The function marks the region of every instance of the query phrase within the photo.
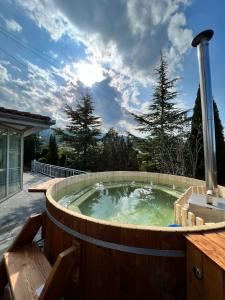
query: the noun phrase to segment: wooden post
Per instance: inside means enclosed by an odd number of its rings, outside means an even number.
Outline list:
[[[181,216],[182,222],[182,226],[188,226],[188,207],[189,206],[185,205],[181,208]]]
[[[195,217],[194,213],[193,213],[189,211],[188,214],[188,226],[194,226],[195,224]]]
[[[175,209],[175,219],[176,217],[175,222],[177,224],[181,224],[181,205],[180,204],[176,204]]]
[[[204,225],[204,220],[202,218],[198,217],[196,217],[196,225],[200,226],[198,225]]]

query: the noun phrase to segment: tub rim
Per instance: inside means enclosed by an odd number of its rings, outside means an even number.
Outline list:
[[[73,211],[65,207],[60,204],[53,198],[52,194],[53,190],[59,183],[57,182],[47,188],[46,193],[46,201],[51,205],[57,209],[60,210],[66,214],[68,214],[72,217],[74,217],[90,222],[97,224],[101,224],[105,226],[130,229],[139,230],[153,231],[164,232],[173,232],[186,233],[193,232],[206,231],[225,228],[225,221],[213,224],[207,225],[195,225],[191,227],[190,226],[176,227],[167,227],[159,226],[145,225],[129,224],[110,221],[103,220],[84,215],[78,212]],[[60,182],[68,180],[68,178],[75,178],[79,176],[86,176],[90,174],[100,174],[107,173],[108,171],[105,172],[87,173],[64,178]],[[177,177],[190,179],[194,179],[194,178],[172,175]],[[110,171],[110,173],[115,172],[134,172],[132,171]],[[133,171],[148,174],[152,172]],[[172,174],[165,174],[157,173],[155,174],[168,175]],[[196,179],[197,180],[203,182],[203,181]],[[190,187],[189,185],[187,189]],[[47,204],[46,207],[47,210]]]

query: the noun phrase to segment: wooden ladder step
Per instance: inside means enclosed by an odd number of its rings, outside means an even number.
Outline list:
[[[38,289],[42,288],[45,284],[49,275],[51,272],[52,268],[45,256],[35,244],[30,244],[11,252],[6,252],[4,255],[4,260],[11,290],[14,300],[37,300],[39,296],[38,293]]]

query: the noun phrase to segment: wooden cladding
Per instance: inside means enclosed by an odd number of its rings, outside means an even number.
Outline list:
[[[187,241],[187,300],[225,300],[225,272],[223,267],[218,265],[216,261],[212,257],[207,255],[199,248],[189,241]],[[204,246],[206,247],[210,247],[209,244]],[[220,257],[221,261],[224,258]]]
[[[79,285],[71,278],[68,288],[68,293],[71,299],[105,299],[109,300],[122,299],[167,299],[176,300],[185,299],[186,291],[185,268],[185,257],[161,257],[141,255],[126,253],[120,251],[103,248],[80,240],[80,268]],[[83,234],[90,236],[94,238],[124,245],[165,250],[178,250],[185,251],[185,240],[181,233],[177,232],[167,232],[150,230],[149,228],[143,229],[109,225],[103,224],[97,221],[89,220],[89,218],[80,218],[77,216],[71,215],[47,202],[47,207],[52,216],[65,225]],[[45,250],[51,262],[54,263],[58,254],[64,249],[68,247],[75,238],[59,228],[46,216],[45,234],[46,238],[45,245]]]

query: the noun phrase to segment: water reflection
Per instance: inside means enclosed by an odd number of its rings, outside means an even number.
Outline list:
[[[174,186],[162,186],[156,185],[151,182],[150,184],[143,184],[134,182],[106,184],[100,182],[89,188],[86,193],[87,197],[85,199],[85,194],[82,196],[83,201],[79,201],[81,197],[68,205],[69,208],[76,210],[76,206],[78,207],[81,213],[95,218],[117,222],[121,223],[125,223],[145,225],[166,226],[173,222],[173,203],[183,191],[174,190]]]

